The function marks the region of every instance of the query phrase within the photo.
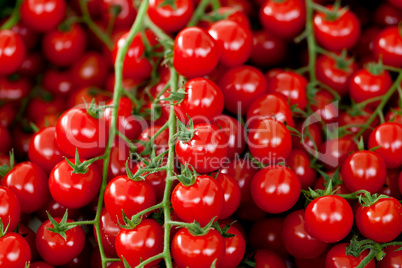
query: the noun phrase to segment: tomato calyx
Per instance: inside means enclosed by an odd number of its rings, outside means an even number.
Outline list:
[[[78,149],[76,149],[75,157],[74,162],[76,163],[72,163],[67,157],[64,157],[65,160],[69,165],[72,169],[71,174],[83,174],[87,173],[88,169],[89,166],[96,161],[102,158],[103,157],[96,157],[89,160],[84,160],[86,161],[81,162],[79,155]]]
[[[361,206],[366,207],[370,207],[381,199],[392,198],[388,196],[383,194],[378,195],[377,193],[376,193],[372,195],[367,191],[366,192],[365,190],[363,194],[358,196],[358,200]]]
[[[168,91],[170,95],[168,98],[160,99],[160,101],[172,101],[174,102],[170,105],[177,105],[181,103],[184,99],[186,94],[187,94],[184,89],[183,87],[180,87],[177,92]]]
[[[370,250],[370,252],[360,263],[357,267],[364,267],[368,263],[375,257],[378,261],[382,260],[385,255],[385,253],[382,249],[385,245],[386,244],[381,245],[377,243],[370,239],[359,240],[357,235],[353,236],[349,244],[346,248],[346,254],[351,256],[358,257],[360,256],[362,252],[368,249]]]
[[[196,179],[199,175],[192,166],[188,164],[186,163],[184,167],[181,172],[181,174],[176,176],[179,181],[185,186],[188,187],[192,185],[196,182]],[[191,168],[190,170],[189,165]]]
[[[95,100],[94,97],[89,105],[88,106],[86,102],[85,104],[86,106],[86,110],[88,114],[92,117],[96,119],[98,119],[102,117],[106,108],[114,108],[114,106],[99,106],[95,104]]]
[[[173,10],[177,10],[177,6],[176,5],[175,0],[164,0],[163,2],[158,5],[158,7],[170,6]]]
[[[377,62],[369,62],[366,67],[367,70],[372,74],[376,76],[377,76],[381,75],[384,71],[385,69],[381,59]]]
[[[301,190],[301,192],[305,195],[307,202],[308,203],[315,199],[316,199],[320,197],[330,195],[338,195],[334,193],[336,193],[338,189],[339,188],[335,186],[337,186],[343,183],[339,178],[339,168],[337,168],[332,176],[332,177],[327,174],[324,172],[318,169],[317,170],[322,176],[323,177],[325,182],[324,183],[325,188],[324,190],[320,189],[314,190],[310,188],[307,190]],[[342,196],[343,198],[343,195],[339,195]]]
[[[193,223],[178,222],[174,222],[173,221],[174,225],[180,226],[185,228],[194,236],[203,236],[207,234],[212,227],[217,217],[215,217],[211,219],[210,222],[203,227],[201,227],[200,223],[196,221],[192,222]]]
[[[3,177],[14,167],[15,163],[14,150],[12,149],[9,153],[10,160],[10,164],[9,165],[5,164],[1,166],[0,167],[0,177]]]
[[[178,121],[178,126],[179,130],[177,134],[176,135],[178,140],[182,141],[185,143],[189,142],[194,136],[195,131],[193,122],[190,116],[187,115],[187,116],[189,120],[189,127],[188,127],[183,123],[179,120]]]
[[[66,236],[65,232],[77,226],[78,225],[67,223],[68,215],[68,209],[66,209],[66,211],[63,216],[59,224],[51,215],[50,215],[48,211],[46,211],[48,217],[53,226],[53,228],[47,228],[47,230],[51,231],[51,232],[59,234],[65,241],[67,240],[67,236]]]
[[[347,6],[341,7],[341,1],[337,0],[332,7],[332,9],[327,8],[316,4],[313,5],[316,10],[325,14],[325,19],[330,22],[334,22],[335,21],[339,18],[343,16],[349,9],[349,7]]]
[[[5,227],[1,219],[0,220],[0,238],[4,236],[7,232],[11,221],[10,220],[10,215],[8,221],[7,227],[6,225]]]
[[[228,231],[232,224],[236,222],[236,221],[229,223],[222,228],[220,227],[219,223],[215,221],[212,226],[215,229],[221,234],[223,238],[228,238],[236,236],[233,234],[228,233]]]
[[[122,212],[122,213],[124,224],[121,224],[119,220],[118,223],[118,224],[121,228],[128,229],[133,229],[135,228],[141,223],[142,219],[142,215],[141,215],[138,217],[135,215],[132,216],[131,219],[128,218],[123,209]]]
[[[350,71],[351,69],[352,63],[353,65],[354,59],[352,58],[348,58],[347,51],[346,49],[343,49],[340,55],[332,55],[333,59],[335,60],[335,64],[336,68],[337,68],[344,71]]]
[[[126,162],[126,172],[128,176],[131,180],[138,181],[144,180],[147,176],[154,172],[156,172],[160,169],[164,169],[161,166],[163,162],[164,156],[169,152],[167,151],[166,151],[156,156],[156,152],[154,146],[151,151],[150,156],[149,158],[144,158],[140,155],[136,153],[135,154],[138,159],[141,160],[144,165],[140,165],[137,170],[135,174],[132,173],[129,167],[129,158]]]

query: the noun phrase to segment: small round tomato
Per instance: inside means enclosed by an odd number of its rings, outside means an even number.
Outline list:
[[[291,151],[292,145],[291,136],[289,131],[284,124],[279,121],[269,118],[260,120],[251,126],[253,127],[249,129],[248,140],[248,144],[250,151],[251,155],[258,161],[263,164],[274,164],[284,162],[289,155]]]
[[[400,247],[401,246],[392,245],[391,246],[385,247],[383,250],[386,254],[381,261],[377,262],[377,268],[382,268],[399,267],[402,262],[402,252],[398,250]]]
[[[355,112],[352,107],[352,110],[348,111],[348,110],[341,112],[339,116],[339,125],[342,126],[347,126],[348,132],[349,130],[352,134],[356,134],[362,129],[362,127],[357,125],[363,125],[368,121],[373,112],[374,111],[368,108],[364,108],[363,111],[358,111],[358,114],[355,114],[356,110]],[[372,123],[371,122],[370,127],[365,130],[362,135],[365,143],[367,142],[370,134],[373,128],[374,129],[380,122],[378,116],[376,116]]]
[[[356,257],[349,255],[346,254],[346,248],[348,244],[346,243],[341,243],[332,247],[328,253],[327,254],[325,264],[326,262],[326,268],[337,268],[341,267],[346,268],[350,268],[357,267],[364,258],[369,254],[369,250],[364,250],[359,257]],[[374,268],[376,267],[374,258],[364,267],[367,268]]]
[[[355,152],[358,148],[356,144],[351,135],[347,135],[336,139],[329,139],[321,144],[319,148],[320,155],[319,156],[320,161],[329,169],[333,169],[337,167],[342,165],[348,156],[350,152]]]
[[[78,24],[72,24],[66,31],[56,30],[52,31],[45,34],[42,41],[42,48],[45,58],[53,64],[60,67],[69,66],[78,60],[84,51],[86,47],[86,36],[85,32],[82,27]]]
[[[344,198],[334,195],[329,195],[320,197],[312,201],[307,207],[305,211],[305,226],[307,227],[307,231],[315,238],[327,243],[332,243],[337,242],[343,239],[348,235],[352,228],[353,222],[353,212],[348,202]]]
[[[369,148],[380,146],[375,152],[381,156],[381,158],[385,161],[387,168],[398,168],[402,166],[402,158],[400,157],[402,154],[402,125],[395,123],[384,123],[375,128],[370,135],[369,140]]]
[[[117,255],[115,247],[115,241],[116,237],[121,229],[119,225],[114,222],[111,216],[104,207],[103,209],[102,207],[100,222],[100,231],[102,242],[103,247],[105,252],[107,256],[112,257],[117,257]],[[94,237],[97,238],[96,234],[96,230],[95,228],[93,229],[94,233]]]
[[[216,84],[210,80],[205,78],[194,78],[185,83],[184,88],[185,94],[183,101],[176,105],[175,106],[175,112],[177,116],[182,122],[187,123],[189,115],[195,124],[202,123],[211,123],[211,121],[222,113],[224,106],[224,100],[222,92]]]
[[[27,104],[26,113],[27,113],[26,118],[34,122],[38,122],[39,121],[47,115],[54,114],[61,114],[65,109],[65,100],[59,97],[53,97],[50,95],[48,95],[49,99],[47,99],[47,97],[40,98],[42,97],[35,97],[31,99],[30,100],[28,106]]]
[[[219,82],[219,86],[224,96],[225,104],[225,108],[229,111],[236,114],[246,114],[253,101],[264,94],[267,90],[266,80],[262,72],[254,67],[245,65],[229,69],[226,73],[224,73]]]
[[[163,227],[153,219],[145,219],[133,229],[121,229],[118,234],[115,240],[115,245],[118,256],[122,259],[124,257],[130,266],[134,267],[149,258],[162,252],[163,250]],[[158,259],[145,266],[147,268],[156,266],[161,261]]]
[[[7,75],[12,73],[16,71],[21,65],[25,57],[26,53],[26,49],[21,37],[17,34],[10,30],[0,30],[0,60],[2,63],[0,66],[0,75]]]
[[[343,179],[341,174],[339,174],[338,180],[339,180],[338,184],[334,187],[332,187],[338,189],[334,192],[337,194],[349,194],[350,192],[346,187],[343,182]],[[325,178],[322,176],[318,178],[315,183],[313,189],[317,190],[318,189],[325,190],[328,185],[329,181]],[[326,173],[329,177],[333,177],[335,173],[335,171],[331,171]]]
[[[101,174],[96,165],[92,164],[85,170],[80,170],[75,172],[66,160],[63,160],[57,164],[50,173],[48,182],[50,193],[55,201],[68,208],[80,208],[90,203],[97,195],[99,191],[102,179]],[[75,164],[75,160],[73,158],[68,160]],[[80,161],[83,162],[82,158]]]
[[[238,267],[244,256],[246,248],[246,243],[243,235],[241,230],[233,223],[227,231],[228,235],[229,234],[235,235],[232,237],[224,238],[225,246],[225,252],[224,257],[221,263],[221,267],[230,268],[234,268]],[[220,222],[219,224],[221,228],[225,228],[226,224],[225,222]]]
[[[220,131],[218,127],[204,123],[200,124],[194,125],[194,133],[192,138],[188,141],[177,140],[175,148],[178,159],[182,165],[189,164],[199,173],[206,173],[219,169],[226,159],[228,150],[227,147],[228,142],[224,134]]]
[[[70,94],[74,90],[70,75],[70,72],[66,71],[61,71],[54,69],[48,69],[43,73],[42,85],[44,89],[52,93],[53,95],[58,96],[62,95],[64,96]]]
[[[399,9],[394,7],[393,5],[386,3],[382,3],[378,6],[377,6],[374,12],[374,19],[375,25],[382,27],[385,27],[398,25],[399,21],[402,20],[402,15],[399,11]]]
[[[8,268],[13,268],[26,267],[31,260],[31,253],[29,245],[25,239],[20,235],[16,233],[9,233],[0,238],[0,263],[1,267]]]
[[[358,230],[363,236],[376,242],[383,243],[392,241],[402,233],[402,207],[399,201],[394,198],[382,198],[375,203],[369,206],[359,206],[356,211],[355,217]]]
[[[36,246],[41,257],[44,260],[48,263],[54,265],[63,265],[68,263],[80,254],[80,252],[84,249],[85,241],[85,235],[83,230],[81,226],[77,226],[68,230],[65,232],[66,240],[59,234],[52,232],[47,228],[54,228],[53,224],[48,220],[43,223],[39,227],[36,234]],[[55,218],[56,222],[60,223],[62,218]],[[74,222],[71,220],[67,220],[67,222]]]
[[[175,0],[167,3],[162,0],[151,0],[149,3],[149,7],[147,11],[150,18],[153,22],[163,30],[168,33],[173,33],[178,31],[185,27],[192,15],[193,11],[194,5],[192,0]]]
[[[269,268],[273,267],[278,268],[286,268],[287,266],[285,262],[282,258],[272,251],[267,249],[258,249],[254,255],[255,263],[255,268]]]
[[[17,71],[17,73],[30,78],[34,80],[37,77],[43,72],[45,68],[45,64],[43,60],[43,58],[41,54],[37,52],[33,52],[26,55],[20,67]]]
[[[253,46],[252,51],[250,57],[251,62],[256,65],[260,67],[268,67],[275,66],[281,63],[285,60],[287,52],[287,43],[283,40],[270,32],[263,30],[253,32]]]
[[[255,174],[251,183],[251,191],[253,199],[259,208],[269,213],[280,213],[288,210],[295,205],[299,197],[301,188],[299,180],[293,171],[283,166],[275,165],[271,165],[262,169]]]
[[[38,43],[40,35],[29,27],[20,22],[10,28],[10,30],[19,35],[24,43],[27,50],[30,50],[35,47]]]
[[[178,33],[175,39],[174,48],[173,64],[178,73],[189,78],[203,76],[214,70],[219,60],[219,54],[217,45],[213,38],[203,29],[196,27],[188,27]]]
[[[317,176],[315,169],[311,167],[311,164],[308,153],[306,151],[298,149],[293,149],[286,161],[288,167],[292,170],[297,174],[301,184],[301,188],[307,190],[308,188],[313,186],[316,180]]]
[[[25,78],[21,77],[14,80],[4,77],[0,77],[0,100],[3,101],[16,101],[21,100],[28,95],[31,89],[30,81]]]
[[[385,182],[387,170],[384,160],[376,152],[366,151],[359,151],[354,153],[347,158],[342,165],[341,172],[345,186],[352,192],[360,190],[366,190],[372,193],[379,191],[381,189]]]
[[[108,68],[104,61],[101,54],[94,52],[88,52],[83,55],[72,65],[70,75],[71,73],[71,77],[74,87],[87,87],[91,86],[98,87],[102,87],[105,80],[107,76]]]
[[[381,58],[384,64],[393,66],[398,67],[402,67],[402,38],[398,26],[390,27],[383,30],[378,36],[374,43],[374,52],[377,59]]]
[[[221,173],[216,173],[212,175],[220,185],[223,191],[224,199],[223,209],[222,210],[218,217],[220,219],[225,219],[231,216],[235,212],[238,207],[240,203],[241,195],[241,191],[239,186],[235,180],[227,174]]]
[[[398,108],[393,109],[392,107],[385,116],[386,123],[387,122],[394,122],[399,124],[402,125],[402,109],[398,107]],[[379,123],[375,124],[378,125],[378,124]]]
[[[315,15],[313,19],[314,29],[315,36],[318,44],[324,48],[332,51],[339,52],[343,49],[349,49],[355,46],[360,37],[361,31],[360,23],[358,18],[352,11],[348,10],[344,11],[338,10],[334,10],[333,6],[329,8],[330,12],[328,15],[321,12],[319,12]]]
[[[187,187],[180,182],[173,190],[171,197],[172,206],[174,211],[179,218],[186,222],[191,222],[195,221],[199,222],[201,226],[204,226],[210,222],[214,217],[218,217],[222,212],[224,205],[224,194],[220,185],[214,178],[206,175],[200,175],[195,179],[195,183]]]
[[[328,124],[336,122],[339,114],[338,103],[339,103],[329,91],[321,89],[314,95],[314,100],[309,104],[311,104],[311,108],[315,115],[313,118],[319,117],[324,123]]]
[[[63,113],[58,120],[56,126],[56,133],[55,137],[57,144],[62,152],[69,157],[74,157],[77,149],[78,150],[79,156],[83,158],[90,158],[96,156],[101,155],[106,146],[108,133],[106,129],[105,123],[102,118],[98,119],[93,117],[84,109],[72,108]]]
[[[25,213],[31,213],[36,211],[46,203],[49,197],[49,190],[47,184],[48,178],[46,174],[40,167],[35,164],[31,162],[21,162],[14,167],[2,180],[0,184],[9,188],[15,193],[19,200],[21,207],[21,211]]]
[[[18,198],[14,193],[13,191],[6,187],[0,186],[0,219],[2,222],[4,228],[8,226],[8,232],[12,232],[17,226],[20,220],[20,216],[21,212],[20,204]]]
[[[223,237],[214,229],[210,229],[206,235],[197,236],[190,233],[186,228],[182,228],[174,236],[171,243],[171,253],[175,263],[178,268],[186,268],[190,263],[192,268],[199,268],[210,267],[215,260],[216,267],[220,267],[220,266],[225,254],[225,243]]]
[[[216,41],[220,56],[220,62],[225,65],[231,67],[238,66],[246,62],[250,56],[252,51],[253,41],[251,32],[249,28],[245,27],[234,21],[229,19],[225,19],[219,21],[212,24],[208,30],[208,32]]]
[[[105,207],[110,214],[114,222],[123,224],[123,216],[122,212],[124,211],[125,215],[130,219],[134,215],[139,212],[150,207],[155,204],[156,200],[155,192],[151,185],[144,181],[136,181],[132,180],[127,176],[117,176],[108,183],[105,190],[104,199]]]
[[[55,139],[55,127],[46,127],[37,132],[32,138],[29,145],[28,154],[30,161],[36,164],[42,168],[48,173],[52,170],[54,166],[62,160],[63,160],[61,151],[58,146]]]
[[[130,27],[133,23],[136,17],[136,10],[133,4],[130,0],[100,0],[99,7],[103,23],[110,23],[110,20],[113,20],[115,26],[124,27]],[[118,11],[117,13],[116,15],[116,11]]]
[[[307,229],[305,225],[305,209],[300,209],[302,210],[297,210],[287,215],[283,223],[282,232],[282,237],[284,245],[288,252],[296,258],[311,259],[315,258],[322,254],[327,248],[327,244],[311,236]]]
[[[66,13],[66,4],[65,0],[28,0],[22,2],[20,9],[20,13],[22,22],[29,27],[34,30],[40,32],[47,32],[55,28],[63,19]]]
[[[34,231],[29,227],[21,223],[18,226],[18,234],[20,234],[27,242],[30,248],[31,254],[31,262],[40,258],[39,254],[36,248],[36,235]]]
[[[262,24],[268,31],[274,33],[279,36],[290,39],[294,37],[304,28],[305,22],[305,5],[304,1],[300,0],[286,0],[282,1],[268,0],[261,6],[259,17]]]
[[[67,209],[67,208],[58,203],[51,197],[50,197],[47,203],[38,210],[35,214],[42,222],[46,221],[48,218],[47,212],[48,213],[53,217],[56,218],[54,217],[62,218],[65,213]],[[81,215],[81,210],[79,209],[68,209],[68,218],[71,219],[77,220]]]

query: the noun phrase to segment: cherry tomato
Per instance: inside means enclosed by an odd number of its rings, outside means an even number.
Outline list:
[[[386,122],[391,122],[400,123],[398,124],[402,125],[402,113],[400,108],[394,108],[396,109],[391,108],[388,112],[385,117]],[[378,125],[377,123],[376,125]]]
[[[115,26],[124,27],[130,27],[133,23],[135,19],[136,15],[136,11],[133,4],[130,0],[100,0],[100,10],[101,16],[106,25],[113,19]],[[117,13],[116,15],[116,11],[118,11]]]
[[[53,232],[48,229],[54,227],[50,220],[47,220],[39,226],[36,235],[36,246],[41,257],[44,260],[48,263],[54,265],[63,265],[68,263],[80,254],[84,247],[85,243],[85,235],[83,230],[81,226],[77,226],[68,230],[65,232],[66,240],[59,234]],[[56,222],[60,223],[61,218],[55,218]],[[67,222],[74,222],[71,220],[67,220]]]
[[[30,83],[27,79],[22,77],[17,79],[18,80],[11,80],[5,77],[0,77],[0,100],[3,101],[16,101],[21,100],[28,95],[31,89],[31,87]]]
[[[402,38],[400,34],[398,26],[392,26],[394,27],[389,27],[383,30],[378,36],[374,43],[374,52],[377,59],[381,58],[384,64],[393,66],[398,67],[402,67]]]
[[[15,268],[20,267],[25,267],[25,265],[29,265],[31,258],[31,253],[29,245],[25,239],[20,235],[16,233],[9,233],[0,238],[0,265],[3,267]]]
[[[236,22],[240,24],[240,25],[249,29],[251,29],[250,21],[244,11],[234,6],[223,5],[217,9],[218,14],[222,16],[225,16],[225,18]],[[207,29],[212,25],[213,21],[205,20],[200,19],[202,20],[197,24],[202,28]],[[212,12],[207,13],[207,16],[209,16],[213,17],[215,14],[215,10],[210,11]],[[223,4],[222,2],[221,0],[221,4]]]
[[[46,221],[48,218],[47,212],[54,218],[62,218],[65,213],[67,209],[67,208],[63,206],[57,202],[51,197],[50,197],[47,203],[38,210],[35,214],[42,222]],[[68,218],[71,219],[77,220],[81,215],[81,210],[79,209],[68,209]]]
[[[241,195],[241,191],[239,186],[236,181],[232,177],[227,174],[221,173],[212,174],[223,190],[224,200],[223,208],[218,218],[221,219],[225,219],[229,217],[234,214],[240,203]]]
[[[275,253],[273,251],[266,249],[260,249],[258,250],[257,250],[254,256],[255,262],[255,268],[286,268],[287,266],[284,260]]]
[[[339,116],[339,125],[342,126],[349,126],[347,130],[353,133],[353,134],[357,134],[361,129],[362,128],[357,125],[364,125],[369,119],[373,112],[374,111],[368,108],[366,108],[362,110],[364,111],[356,111],[359,113],[357,114],[356,115],[354,110],[341,112]],[[369,127],[362,135],[365,143],[367,142],[370,134],[372,130]],[[376,117],[370,125],[370,127],[374,128],[378,125],[380,121],[378,117]]]
[[[6,103],[0,106],[0,125],[6,127],[10,126],[11,124],[14,120],[17,114],[16,107],[11,103]]]
[[[290,39],[294,37],[304,28],[305,22],[305,3],[301,0],[287,0],[283,1],[267,0],[263,6],[261,7],[259,17],[262,24],[268,31],[273,33],[281,37],[285,38]]]
[[[181,228],[175,235],[172,240],[171,247],[171,254],[178,268],[185,268],[191,263],[192,268],[199,268],[210,267],[215,260],[216,262],[216,267],[220,267],[221,264],[225,255],[225,243],[223,238],[215,229],[210,229],[206,235],[196,236],[190,233],[186,228]]]
[[[307,190],[308,188],[313,186],[315,181],[316,181],[317,176],[316,172],[311,166],[311,164],[308,153],[302,150],[298,149],[293,149],[286,161],[287,162],[287,166],[296,173],[299,179],[301,184],[301,188]]]
[[[338,107],[338,101],[336,101],[334,97],[329,91],[323,90],[319,90],[314,96],[314,100],[311,104],[311,108],[314,113],[321,119],[318,120],[321,120],[328,124],[336,122],[339,114],[337,113],[339,112]]]
[[[343,182],[343,178],[341,174],[339,174],[338,180],[339,180],[338,184],[335,186],[337,189],[335,193],[338,194],[349,194],[350,192],[351,191],[347,189]],[[328,185],[329,181],[322,176],[318,178],[315,183],[313,189],[318,189],[325,190]],[[335,173],[335,171],[331,171],[329,172],[325,173],[331,177],[333,177]]]
[[[260,67],[268,67],[275,66],[283,62],[286,57],[287,49],[287,43],[283,40],[270,32],[262,30],[263,31],[253,31],[253,46],[252,51],[250,57],[251,62],[256,65]]]
[[[399,267],[402,262],[402,252],[397,250],[401,246],[392,245],[391,246],[385,247],[383,250],[386,254],[382,260],[378,262],[376,267],[378,268],[382,268]]]
[[[45,63],[44,63],[42,55],[38,53],[34,52],[26,55],[20,67],[17,71],[18,74],[31,78],[33,80],[37,77],[44,71],[45,67]]]
[[[100,222],[100,231],[102,240],[102,244],[104,249],[107,256],[116,257],[117,257],[117,255],[115,247],[115,241],[116,237],[121,229],[119,225],[114,222],[111,216],[104,207],[103,209],[102,207]],[[96,239],[96,231],[94,227],[94,236]]]
[[[204,123],[200,124],[194,125],[194,134],[191,140],[187,141],[177,140],[175,148],[178,159],[182,165],[189,164],[199,173],[207,173],[218,169],[226,159],[227,153],[227,142],[225,135],[220,131],[218,127]]]
[[[18,234],[20,234],[27,242],[30,248],[31,254],[31,262],[40,258],[39,254],[36,248],[36,235],[34,231],[29,227],[25,225],[20,223],[18,226]]]
[[[89,86],[102,87],[107,75],[108,70],[101,55],[96,52],[88,52],[83,55],[72,65],[71,70],[71,78],[75,87],[85,87]]]
[[[381,3],[376,9],[374,13],[374,20],[376,25],[381,25],[379,26],[384,27],[398,25],[399,21],[402,19],[402,15],[400,14],[399,9],[396,9],[393,5],[386,3]]]
[[[232,224],[226,233],[234,235],[234,237],[224,238],[225,246],[225,252],[224,257],[221,263],[221,267],[228,268],[234,268],[238,267],[244,256],[246,248],[246,243],[241,230],[237,228],[236,224]],[[221,228],[225,227],[225,222],[220,222],[219,224]]]
[[[47,184],[48,179],[46,174],[40,167],[33,163],[29,162],[22,162],[18,164],[2,179],[1,184],[2,186],[6,186],[14,192],[18,198],[21,206],[21,211],[25,213],[31,213],[36,211],[46,203],[49,197],[49,190]]]
[[[25,57],[26,53],[26,49],[22,39],[19,35],[10,30],[0,30],[0,60],[2,63],[0,67],[0,75],[7,75],[12,73],[16,71],[21,65]]]
[[[213,38],[203,29],[196,27],[188,27],[178,33],[175,39],[174,48],[173,64],[178,73],[184,76],[191,78],[205,75],[211,72],[217,65],[219,58],[219,53],[217,45]]]
[[[28,0],[22,2],[20,9],[21,19],[23,23],[32,29],[39,32],[47,32],[55,28],[63,19],[66,13],[66,4],[65,0]]]
[[[6,187],[0,186],[0,219],[2,222],[4,228],[8,226],[8,232],[12,232],[17,226],[20,220],[20,216],[21,212],[20,204],[18,198],[14,193],[13,191]]]
[[[307,207],[305,211],[305,225],[308,231],[311,235],[313,237],[327,243],[333,243],[341,240],[347,236],[352,229],[353,221],[353,212],[348,202],[344,198],[334,195],[329,195],[320,197],[312,201]],[[331,233],[327,231],[331,229]]]
[[[34,31],[29,27],[25,25],[21,22],[19,22],[10,28],[10,30],[11,30],[20,36],[27,50],[31,50],[33,48],[38,44],[39,39],[39,35],[40,34],[35,31]]]
[[[96,105],[100,106],[104,106],[109,100],[109,93],[96,87],[88,86],[86,87],[79,88],[75,90],[70,94],[68,99],[67,102],[67,107],[74,108],[84,108],[86,109],[88,105],[86,104],[91,104],[93,101]]]
[[[150,18],[153,22],[163,30],[168,33],[173,33],[178,31],[184,28],[192,16],[194,5],[192,0],[175,0],[168,4],[162,0],[151,0],[147,11]]]
[[[331,248],[331,250],[327,253],[326,260],[326,268],[336,268],[340,267],[349,268],[357,267],[364,258],[369,254],[369,250],[364,250],[359,257],[356,257],[349,255],[346,254],[346,249],[347,243],[340,243]],[[375,268],[375,262],[373,258],[365,267],[366,268]]]
[[[72,93],[74,88],[71,80],[70,73],[71,72],[65,71],[61,71],[54,69],[48,69],[44,72],[43,76],[42,83],[43,88],[55,95],[64,95],[62,96],[68,95]]]
[[[350,152],[355,152],[358,148],[351,135],[347,135],[336,139],[329,139],[321,144],[319,148],[320,155],[319,158],[320,160],[327,168],[332,169],[342,165],[344,163]]]
[[[271,165],[262,169],[255,174],[251,183],[251,191],[253,199],[259,208],[269,213],[280,213],[288,210],[296,204],[300,194],[300,183],[295,173],[291,170],[285,167],[277,165]]]
[[[186,222],[191,222],[195,221],[199,222],[201,226],[205,226],[207,224],[215,217],[221,215],[225,200],[224,199],[224,194],[220,185],[214,178],[206,175],[199,175],[196,179],[194,185],[186,186],[180,183],[173,190],[171,197],[172,206],[175,213],[179,218]]]

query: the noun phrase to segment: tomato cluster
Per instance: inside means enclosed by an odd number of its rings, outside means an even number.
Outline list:
[[[402,267],[402,204],[402,1],[264,0],[19,0],[0,2],[0,268],[99,267],[233,268],[238,267],[381,268]]]

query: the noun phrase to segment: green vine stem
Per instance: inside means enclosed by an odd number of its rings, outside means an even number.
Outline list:
[[[207,7],[210,2],[211,4],[211,0],[202,0],[199,4],[198,6],[194,12],[192,17],[187,25],[187,27],[196,26],[196,25],[203,15],[204,15],[206,7]]]
[[[0,29],[2,30],[11,28],[19,22],[20,18],[20,7],[23,1],[24,0],[17,0],[16,5],[11,15],[3,24]]]
[[[309,58],[308,69],[310,80],[310,84],[315,85],[317,82],[315,69],[316,65],[317,51],[317,45],[314,36],[313,17],[314,13],[313,4],[313,0],[306,0],[306,27],[305,31],[308,33],[307,36],[308,54]]]

